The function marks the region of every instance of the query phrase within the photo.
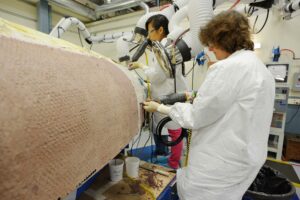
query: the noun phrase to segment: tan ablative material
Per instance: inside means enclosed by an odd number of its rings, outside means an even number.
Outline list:
[[[1,199],[10,200],[50,200],[65,196],[81,184],[87,177],[100,169],[120,151],[139,131],[140,118],[139,103],[143,100],[139,96],[138,88],[128,74],[106,58],[100,56],[62,41],[8,22],[0,19],[0,193]]]

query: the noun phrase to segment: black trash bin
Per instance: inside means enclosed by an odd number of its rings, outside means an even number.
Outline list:
[[[257,176],[245,194],[243,200],[291,200],[295,195],[295,188],[290,181],[286,178],[278,171],[266,165],[264,165],[260,170]]]

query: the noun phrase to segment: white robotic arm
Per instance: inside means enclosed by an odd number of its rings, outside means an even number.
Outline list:
[[[298,10],[300,9],[300,0],[288,1],[290,0],[285,0],[285,2],[282,8],[283,15],[283,19],[288,20],[292,18],[292,13],[293,13]]]
[[[76,25],[78,29],[82,32],[85,39],[88,40],[88,43],[91,43],[90,39],[91,35],[90,34],[87,30],[85,26],[81,21],[76,18],[72,17],[63,17],[65,18],[61,18],[61,19],[52,30],[49,35],[59,38],[68,30],[71,25]]]
[[[180,60],[186,61],[190,58],[194,57],[203,50],[202,45],[199,40],[199,34],[201,27],[205,25],[213,16],[213,8],[216,7],[225,2],[236,2],[236,0],[216,0],[212,2],[211,0],[190,0],[188,5],[173,15],[170,21],[169,28],[170,32],[168,37],[177,47],[174,48],[179,48],[179,52],[185,52],[185,56]],[[180,22],[186,17],[188,17],[190,26],[190,30],[184,34],[184,29],[179,26]],[[179,36],[182,36],[181,40],[183,40],[180,45],[176,45],[177,43],[173,41],[179,41]],[[253,3],[253,0],[241,0],[242,3]],[[186,51],[190,52],[190,56],[187,55]],[[267,3],[273,0],[266,0]],[[183,45],[184,42],[187,45]]]
[[[287,3],[284,7],[285,12],[291,13],[299,9],[300,9],[300,0],[297,0],[293,1],[289,3]]]
[[[120,32],[109,34],[104,34],[100,35],[92,36],[81,21],[76,18],[72,17],[63,17],[52,30],[49,35],[59,38],[68,30],[71,25],[76,26],[77,26],[78,29],[82,34],[86,42],[90,44],[95,43],[105,42],[110,41],[108,42],[113,41],[123,36],[127,38],[133,36],[133,32]],[[147,4],[143,2],[140,2],[140,6],[144,9],[146,13],[149,13],[149,8]]]
[[[76,18],[72,17],[63,17],[52,30],[49,35],[59,38],[73,25],[73,26],[77,26],[78,29],[82,34],[86,42],[90,44],[94,43],[98,43],[108,41],[113,41],[121,37],[122,36],[131,36],[134,34],[131,32],[119,32],[115,33],[98,35],[94,36],[91,35],[85,26],[81,21]]]

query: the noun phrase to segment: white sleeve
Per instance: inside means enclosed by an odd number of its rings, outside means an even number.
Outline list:
[[[170,113],[171,109],[169,106],[165,106],[164,104],[160,104],[158,108],[157,107],[157,111],[163,114],[168,115]]]
[[[183,103],[177,103],[171,107],[169,115],[172,119],[174,121],[181,125],[182,127],[192,129],[198,129],[204,127],[213,123],[223,116],[233,103],[235,100],[237,95],[236,88],[232,82],[235,82],[233,77],[229,70],[224,70],[224,67],[220,68],[214,67],[214,69],[209,72],[205,80],[201,86],[198,91],[197,96],[194,100],[193,104]]]

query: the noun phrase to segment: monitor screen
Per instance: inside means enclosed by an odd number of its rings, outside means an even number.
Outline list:
[[[290,65],[286,64],[266,64],[267,67],[274,77],[275,81],[278,82],[287,83],[288,75],[288,66]]]

